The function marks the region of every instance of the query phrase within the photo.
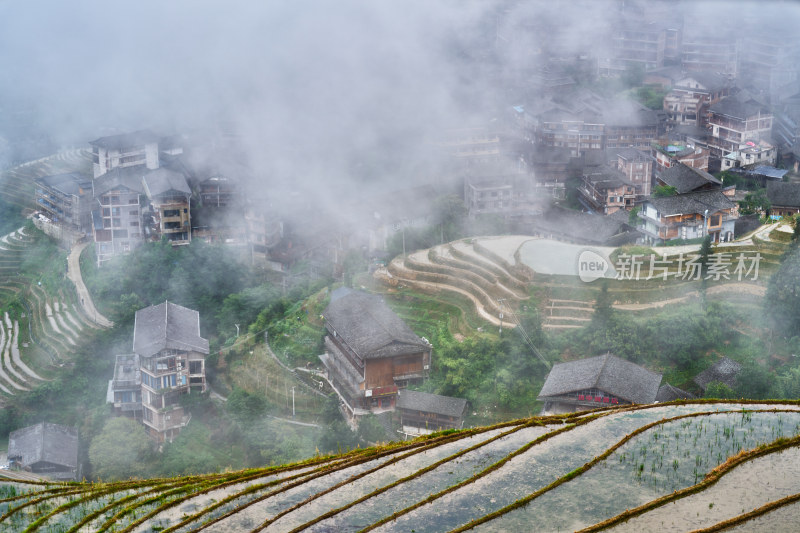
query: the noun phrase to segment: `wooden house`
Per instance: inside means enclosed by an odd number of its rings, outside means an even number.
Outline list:
[[[413,435],[423,434],[446,429],[462,429],[467,407],[467,399],[457,398],[410,390],[404,390],[399,392],[396,405],[404,432]]]
[[[13,431],[9,434],[8,449],[8,458],[11,465],[37,474],[41,474],[53,479],[62,480],[76,480],[78,473],[78,433],[76,428],[50,423],[44,422]]]
[[[323,315],[328,334],[325,339],[326,353],[320,357],[328,373],[328,378],[338,393],[350,417],[394,409],[399,389],[406,387],[410,383],[420,383],[429,373],[432,347],[427,341],[419,337],[377,296],[358,291],[352,291],[340,297],[333,298]]]
[[[133,352],[139,356],[140,366],[142,416],[143,422],[152,438],[160,442],[167,440],[171,441],[190,420],[190,414],[185,412],[179,398],[192,390],[202,392],[206,391],[205,368],[205,358],[209,352],[208,340],[200,337],[199,312],[169,302],[138,310],[135,316],[133,345]]]
[[[770,211],[770,215],[777,218],[787,216],[791,216],[800,213],[800,184],[794,183],[788,183],[773,181],[767,181],[767,197],[771,203]]]
[[[607,353],[603,355],[554,365],[547,377],[537,399],[545,403],[543,412],[558,413],[578,411],[614,405],[645,404],[653,403],[656,398],[662,378],[661,374],[653,372],[633,363]]]
[[[690,239],[711,236],[713,242],[730,242],[734,237],[735,223],[738,218],[738,206],[720,190],[710,190],[650,199],[643,203],[639,216],[645,222],[638,229],[645,235],[645,239],[652,244],[675,239]]]

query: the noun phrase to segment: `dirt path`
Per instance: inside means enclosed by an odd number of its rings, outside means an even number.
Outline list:
[[[629,310],[640,310],[658,308],[675,303],[679,303],[694,298],[699,297],[699,291],[692,291],[684,296],[652,302],[636,304],[613,304],[614,309]],[[707,290],[707,294],[721,294],[734,292],[739,293],[743,292],[749,294],[763,297],[766,293],[766,288],[762,286],[743,283],[733,283],[712,287]]]
[[[89,243],[81,243],[72,248],[68,258],[68,277],[75,285],[81,305],[87,317],[101,327],[110,328],[114,326],[114,323],[98,312],[94,305],[91,297],[83,281],[80,266],[80,257],[82,252]]]

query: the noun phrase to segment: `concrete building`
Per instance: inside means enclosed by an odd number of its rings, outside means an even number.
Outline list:
[[[142,166],[148,169],[155,169],[159,167],[159,137],[147,129],[135,132],[103,137],[97,139],[88,143],[92,146],[94,178],[96,178],[116,168],[126,168]]]

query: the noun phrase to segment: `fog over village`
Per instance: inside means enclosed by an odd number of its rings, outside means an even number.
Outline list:
[[[542,0],[137,2],[28,0],[0,2],[0,327],[0,531],[651,531],[791,531],[800,512],[800,34],[800,3],[786,1]]]

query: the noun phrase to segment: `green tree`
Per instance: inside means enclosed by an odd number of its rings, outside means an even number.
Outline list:
[[[375,443],[388,441],[385,429],[380,423],[376,415],[370,414],[360,420],[357,431],[357,436],[359,441],[367,445],[371,445]]]
[[[637,206],[632,209],[629,213],[628,218],[628,224],[635,227],[639,225],[638,215],[641,211],[641,207]]]
[[[124,417],[117,417],[109,420],[105,425],[101,433],[92,439],[89,450],[89,457],[95,477],[104,480],[116,480],[134,477],[146,477],[151,470],[153,455],[153,446],[142,425],[132,419]]]
[[[772,206],[768,198],[767,198],[765,189],[760,189],[756,191],[745,195],[744,199],[739,202],[740,214],[744,215],[753,214],[761,214],[766,212]]]
[[[653,189],[652,196],[656,198],[667,197],[676,195],[678,192],[676,187],[667,185],[658,185]]]
[[[784,254],[777,272],[771,276],[764,301],[765,310],[775,326],[778,332],[789,338],[795,336],[800,329],[800,247],[793,246]]]
[[[725,399],[737,398],[736,392],[729,386],[721,382],[713,381],[707,385],[704,397],[706,398]]]

